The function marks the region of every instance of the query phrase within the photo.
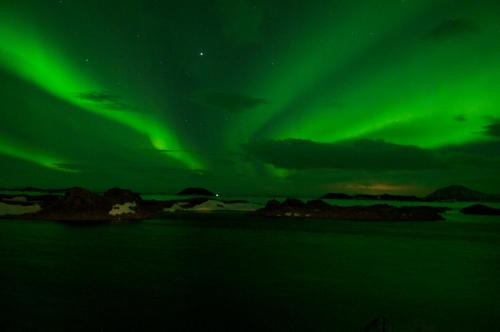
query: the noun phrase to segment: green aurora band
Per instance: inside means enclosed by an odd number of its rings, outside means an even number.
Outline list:
[[[153,147],[159,151],[168,153],[167,155],[179,160],[191,169],[203,169],[202,163],[183,148],[171,129],[157,119],[148,114],[136,112],[132,110],[117,110],[109,105],[82,98],[82,94],[106,91],[102,86],[88,79],[76,69],[53,47],[45,40],[21,18],[11,14],[0,17],[0,66],[4,67],[25,79],[34,83],[51,94],[85,110],[117,122],[130,128],[148,137]],[[24,153],[22,149],[18,151],[14,145],[0,150],[14,156],[23,155],[26,160],[31,160],[40,165],[48,165],[43,159],[50,159],[45,157],[40,158],[38,154]]]
[[[491,0],[475,3],[465,0],[400,0],[270,1],[258,0],[163,2],[124,0],[120,2],[84,1],[7,0],[0,5],[0,72],[12,91],[3,89],[5,120],[0,139],[0,152],[6,160],[10,157],[60,172],[72,183],[111,175],[118,186],[122,179],[140,187],[144,176],[157,188],[156,182],[228,187],[235,192],[250,185],[256,193],[262,188],[273,194],[291,189],[336,188],[334,183],[342,183],[351,188],[365,188],[366,182],[376,183],[378,188],[432,186],[435,182],[480,183],[487,188],[500,180],[493,172],[500,159],[496,157],[500,139],[500,96],[497,91],[500,84],[500,2]],[[356,170],[329,167],[319,170],[306,163],[293,163],[294,159],[336,159],[332,155],[298,156],[281,154],[280,143],[293,144],[300,140],[319,145],[338,146],[364,140],[406,147],[413,146],[435,157],[448,168],[449,177],[443,176],[445,170],[428,168],[410,172],[401,169],[377,170],[360,156],[360,162],[367,165]],[[63,109],[54,113],[59,127],[50,132],[50,111],[56,105]],[[24,112],[48,123],[25,122]],[[260,147],[275,159],[268,159],[253,148]],[[81,118],[82,124],[73,137],[70,131]],[[36,135],[42,135],[46,140],[35,141]],[[59,137],[70,137],[59,145]],[[426,179],[422,185],[413,179]]]
[[[390,11],[397,6],[384,6],[379,2],[370,2],[360,10],[353,4],[351,16],[343,13],[339,20],[329,19],[333,22],[330,29],[326,23],[302,37],[298,51],[284,58],[290,60],[281,64],[281,70],[265,77],[261,89],[254,89],[256,95],[272,101],[252,114],[244,114],[237,118],[239,130],[232,132],[233,138],[239,136],[235,141],[253,139],[308,139],[320,142],[336,142],[348,139],[371,138],[380,139],[399,144],[411,144],[426,148],[434,148],[454,144],[460,144],[485,139],[482,129],[497,115],[500,102],[496,88],[500,82],[500,70],[497,64],[500,57],[500,48],[491,48],[491,37],[500,42],[498,35],[485,34],[457,40],[453,39],[439,43],[424,39],[425,31],[420,35],[398,37],[397,49],[392,50],[387,40],[393,41],[396,35],[415,26],[423,13],[431,14],[437,2],[420,1],[415,3],[401,2],[399,10]],[[496,32],[495,14],[482,8],[467,15],[484,23],[483,30]],[[372,57],[382,56],[389,50],[393,55],[377,62],[375,66],[366,66]],[[390,9],[384,11],[384,15],[374,15],[381,7]],[[348,32],[355,30],[360,37],[351,38]],[[458,117],[467,118],[467,124],[454,120]]]
[[[427,1],[412,2],[401,6],[394,6],[384,11],[384,15],[372,15],[384,8],[383,2],[369,2],[361,8],[354,3],[338,12],[335,4],[327,4],[314,11],[304,18],[308,23],[304,32],[293,38],[293,46],[285,45],[281,55],[272,55],[280,60],[280,67],[270,75],[266,74],[257,75],[252,84],[248,89],[258,96],[271,101],[267,107],[263,107],[251,114],[244,114],[237,119],[238,123],[234,127],[238,130],[231,133],[233,140],[235,135],[241,140],[250,139],[263,126],[277,116],[286,112],[290,106],[295,104],[304,93],[316,88],[318,82],[339,70],[353,58],[369,49],[388,33],[396,31],[410,18],[415,16],[431,2]],[[266,62],[274,62],[273,58],[268,58]],[[355,35],[350,31],[356,31]],[[372,33],[377,30],[377,34]]]
[[[364,75],[355,80],[346,80],[348,85],[355,85],[355,89],[339,84],[339,91],[322,91],[309,100],[303,111],[292,116],[289,109],[286,117],[282,114],[271,120],[269,135],[275,139],[297,138],[312,139],[323,142],[334,142],[347,139],[366,138],[380,139],[399,144],[411,144],[427,148],[434,148],[454,144],[460,144],[485,139],[482,130],[496,115],[500,99],[497,90],[500,80],[500,70],[497,65],[500,54],[500,49],[491,50],[486,41],[478,40],[457,43],[452,41],[438,45],[430,44],[418,47],[414,46],[419,40],[409,40],[399,55],[400,61],[390,59],[383,65],[370,69],[370,75]],[[332,106],[325,104],[325,95],[338,103]],[[455,120],[459,115],[467,119],[467,124]],[[449,66],[442,66],[442,62],[447,62]]]
[[[4,154],[23,160],[27,161],[32,162],[40,166],[57,171],[66,172],[74,172],[76,171],[63,166],[69,162],[63,158],[54,156],[42,151],[40,151],[35,148],[17,141],[13,142],[5,137],[0,136],[0,153]]]

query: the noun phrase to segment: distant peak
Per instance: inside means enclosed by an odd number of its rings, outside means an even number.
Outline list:
[[[426,197],[427,200],[436,201],[500,201],[500,196],[496,195],[492,195],[471,189],[462,185],[451,185],[446,187],[438,189]]]

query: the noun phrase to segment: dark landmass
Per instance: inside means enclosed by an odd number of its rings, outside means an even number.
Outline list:
[[[452,185],[447,187],[439,189],[428,195],[424,198],[428,201],[435,201],[476,202],[500,202],[500,195],[483,193],[475,190],[470,189],[466,187],[457,185]]]
[[[28,205],[35,204],[45,202],[53,201],[57,200],[60,196],[60,195],[47,194],[39,195],[25,195],[21,194],[17,195],[13,194],[0,194],[0,202],[9,203],[9,204],[13,203],[23,205],[21,204]],[[25,200],[25,202],[21,201],[15,201],[13,200],[18,199],[20,198]]]
[[[188,196],[216,196],[215,193],[212,192],[204,188],[203,188],[189,187],[191,188],[186,188],[177,193],[177,195]]]
[[[500,202],[500,195],[490,194],[484,193],[470,189],[464,186],[452,185],[447,187],[439,189],[424,197],[419,197],[411,195],[402,195],[382,194],[378,195],[362,194],[351,195],[342,193],[329,193],[321,197],[321,199],[352,200],[370,200],[391,201],[426,202]]]
[[[21,192],[31,192],[50,193],[64,193],[69,189],[46,189],[28,186],[29,187],[19,188],[0,188],[0,191],[4,191]]]
[[[66,190],[64,195],[0,195],[0,202],[14,206],[28,206],[39,205],[41,209],[37,212],[14,215],[0,215],[0,218],[19,219],[25,219],[63,221],[129,221],[149,219],[164,214],[163,209],[171,207],[175,204],[180,203],[187,209],[194,207],[207,201],[209,199],[204,197],[165,201],[147,200],[143,200],[139,194],[126,189],[114,188],[108,190],[102,194],[96,193],[83,188],[75,187]],[[122,212],[123,205],[128,206]],[[22,200],[14,200],[17,199],[22,198]]]
[[[395,201],[425,201],[424,199],[413,196],[400,195],[382,194],[378,195],[362,194],[351,195],[342,193],[329,193],[321,197],[321,199],[326,199],[349,200],[372,200]]]
[[[464,208],[459,211],[464,214],[475,215],[483,215],[500,216],[500,209],[498,209],[483,205],[479,204],[477,204]]]
[[[352,195],[341,193],[327,193],[320,198],[323,199],[330,199],[347,200],[354,199],[354,196]]]
[[[289,217],[313,219],[359,220],[398,221],[426,221],[443,220],[441,213],[445,212],[448,208],[429,207],[425,206],[413,207],[395,207],[387,204],[383,204],[368,206],[357,206],[347,207],[331,205],[321,200],[314,200],[306,202],[290,198],[281,203],[276,200],[270,200],[264,208],[254,212],[252,215],[266,217]]]
[[[101,195],[79,187],[75,187],[67,190],[63,196],[56,199],[46,200],[41,202],[42,211],[31,216],[36,218],[60,221],[81,221],[120,220],[123,218],[131,220],[144,219],[150,216],[149,210],[144,209],[140,195],[129,190],[113,188]],[[127,203],[128,202],[135,202],[134,213],[131,213],[113,216],[110,213],[114,205]]]
[[[165,212],[165,208],[170,208],[177,204],[182,204],[182,210],[178,214],[197,214],[188,210],[208,201],[210,197],[202,197],[164,201],[148,200],[143,200],[140,195],[129,190],[114,188],[100,194],[81,188],[76,187],[67,190],[63,195],[49,195],[27,196],[0,195],[1,202],[17,206],[32,206],[36,203],[41,208],[38,212],[21,214],[14,216],[1,216],[5,218],[34,219],[61,221],[126,221],[139,220],[176,215],[179,212]],[[330,205],[320,200],[310,201],[306,203],[295,199],[287,199],[282,203],[272,200],[267,203],[266,207],[248,214],[249,217],[261,216],[266,217],[293,217],[325,219],[366,220],[442,220],[440,213],[446,209],[427,207],[395,207],[383,204],[370,206],[343,207]],[[249,203],[244,200],[220,201],[227,204],[236,203]],[[24,198],[20,200],[15,198]]]

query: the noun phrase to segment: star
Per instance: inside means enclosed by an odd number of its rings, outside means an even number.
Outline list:
[[[204,56],[205,54],[202,50],[199,54],[199,56]]]

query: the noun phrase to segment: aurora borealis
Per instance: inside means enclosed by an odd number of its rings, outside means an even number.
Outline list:
[[[24,0],[5,0],[0,3],[0,157],[1,187],[62,187],[76,185],[97,189],[118,186],[151,192],[169,192],[191,185],[206,186],[227,194],[269,193],[305,194],[335,190],[419,194],[453,182],[492,192],[500,192],[500,136],[498,128],[500,121],[500,2],[489,0],[479,2],[443,0],[270,1],[258,0],[168,1]]]

